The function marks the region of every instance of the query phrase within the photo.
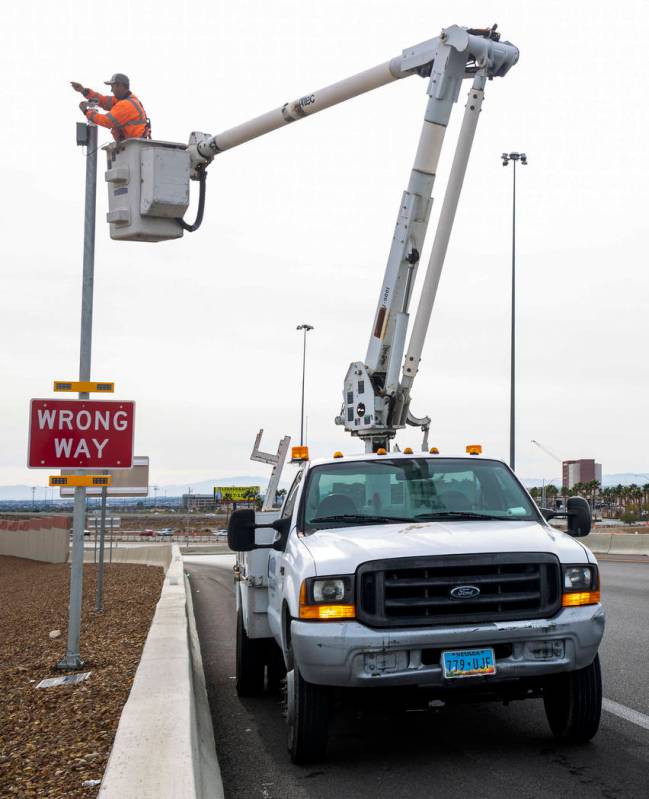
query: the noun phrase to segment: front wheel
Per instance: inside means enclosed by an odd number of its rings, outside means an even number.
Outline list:
[[[553,676],[547,679],[543,689],[543,695],[546,714],[551,730],[556,738],[576,742],[586,742],[593,738],[599,728],[602,702],[602,685],[599,658],[597,654],[592,663],[585,668],[572,672]]]
[[[308,683],[302,676],[298,667],[289,659],[290,668],[286,677],[288,737],[288,748],[292,762],[299,764],[311,763],[323,758],[327,749],[329,720],[332,706],[332,695],[331,688]]]

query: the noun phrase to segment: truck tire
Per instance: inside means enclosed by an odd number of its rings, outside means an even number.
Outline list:
[[[587,742],[596,734],[600,722],[602,699],[602,688],[599,658],[597,654],[595,658],[589,666],[573,672],[557,675],[548,679],[543,689],[543,695],[546,714],[551,730],[556,738],[579,743]]]
[[[266,659],[266,639],[250,639],[246,633],[241,609],[237,610],[236,633],[236,691],[239,696],[251,696],[263,693]]]
[[[287,696],[288,748],[292,762],[296,764],[305,764],[315,762],[322,759],[326,753],[329,722],[332,705],[332,693],[331,688],[308,683],[301,675],[298,667],[293,664],[292,657],[288,657],[291,669],[287,674],[287,690],[291,695]]]

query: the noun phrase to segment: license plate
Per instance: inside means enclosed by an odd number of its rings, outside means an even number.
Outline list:
[[[442,651],[442,664],[444,676],[447,679],[492,675],[496,673],[495,656],[493,648],[486,648],[482,649],[447,651]]]

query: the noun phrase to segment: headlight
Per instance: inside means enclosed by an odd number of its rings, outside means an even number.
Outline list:
[[[302,583],[300,593],[300,606],[299,615],[300,619],[319,620],[328,620],[351,619],[355,618],[354,591],[354,577],[349,575],[331,576],[320,578],[309,578]]]
[[[338,602],[343,600],[345,596],[345,582],[343,578],[334,578],[330,579],[316,579],[313,583],[313,600],[318,603],[325,602]]]
[[[564,590],[569,591],[577,591],[592,590],[598,586],[595,579],[596,573],[596,568],[589,566],[568,566],[564,567]]]
[[[593,565],[565,565],[563,569],[563,598],[562,603],[565,607],[595,604],[600,602],[600,594],[599,575],[597,567]]]

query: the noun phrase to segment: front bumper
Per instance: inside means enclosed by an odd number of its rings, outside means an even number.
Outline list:
[[[475,684],[485,681],[491,683],[576,670],[589,665],[594,659],[604,632],[605,616],[601,604],[580,607],[566,608],[550,619],[469,625],[455,627],[392,629],[386,630],[372,629],[354,621],[342,622],[309,622],[294,620],[291,626],[291,641],[296,662],[304,679],[315,684],[344,687],[375,686],[420,686],[443,687],[450,683]],[[496,646],[496,674],[492,676],[445,680],[436,651]],[[556,642],[552,656],[538,657],[541,642]],[[503,657],[498,657],[498,650],[508,653]]]

